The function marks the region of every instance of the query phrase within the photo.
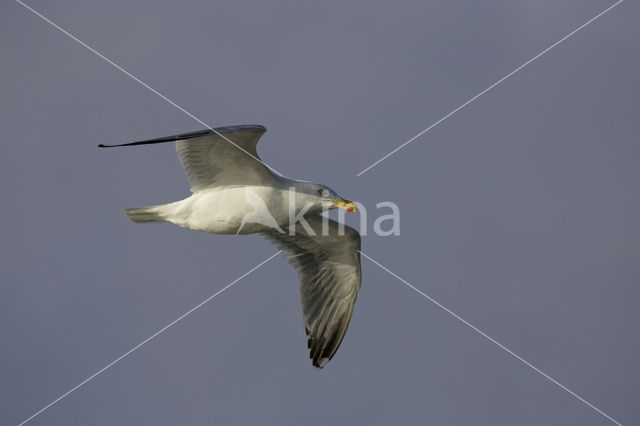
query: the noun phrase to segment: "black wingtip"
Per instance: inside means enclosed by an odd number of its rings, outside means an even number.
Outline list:
[[[101,148],[108,148],[117,147],[126,146],[130,144],[99,144],[98,147]]]
[[[113,145],[99,144],[98,147],[105,148],[129,146],[153,144],[172,142],[196,138],[213,134],[217,134],[222,135],[232,133],[238,131],[258,131],[262,133],[266,132],[266,127],[259,125],[239,125],[235,126],[220,127],[193,132],[158,138]]]
[[[175,141],[173,139],[169,140],[165,140],[165,138],[161,139],[145,141],[139,141],[127,143],[119,144],[99,144],[98,147],[101,148],[124,147],[129,146],[144,145],[149,144],[153,144],[167,142],[171,142]]]

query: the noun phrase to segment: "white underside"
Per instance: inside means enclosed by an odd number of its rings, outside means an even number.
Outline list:
[[[185,228],[220,234],[250,234],[278,227],[279,225],[288,223],[289,214],[288,209],[288,191],[273,187],[251,186],[214,188],[197,192],[183,200],[155,207],[156,211],[165,221],[170,222]]]

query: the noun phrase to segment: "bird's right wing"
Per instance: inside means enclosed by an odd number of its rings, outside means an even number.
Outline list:
[[[263,237],[281,249],[289,262],[298,272],[300,283],[300,292],[305,326],[311,358],[314,366],[321,368],[334,356],[343,339],[350,321],[354,305],[361,284],[360,245],[360,234],[352,228],[345,226],[341,236],[339,223],[328,218],[328,232],[324,236],[322,232],[323,219],[320,215],[305,218],[316,235],[311,235],[300,223],[296,224],[295,235],[289,235],[287,227],[284,234],[273,231],[262,233]]]
[[[248,185],[270,185],[276,178],[258,156],[256,148],[259,139],[266,131],[265,127],[257,125],[238,125],[218,128],[141,141],[118,145],[100,145],[104,147],[139,145],[172,142],[176,142],[176,148],[180,162],[188,178],[193,193],[204,189],[221,186]]]

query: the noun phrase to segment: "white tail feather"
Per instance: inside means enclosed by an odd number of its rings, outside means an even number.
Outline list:
[[[124,210],[129,219],[136,223],[144,223],[165,222],[166,220],[162,217],[161,212],[160,206],[149,206],[151,207],[133,208],[128,208]]]

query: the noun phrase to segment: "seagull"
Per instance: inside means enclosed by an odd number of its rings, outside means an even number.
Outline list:
[[[125,209],[125,213],[135,223],[169,222],[185,228],[217,234],[258,234],[281,250],[289,263],[298,273],[304,326],[307,337],[309,353],[313,366],[322,369],[338,350],[347,330],[361,283],[360,236],[356,230],[319,214],[329,209],[340,208],[350,212],[357,211],[356,205],[340,196],[326,185],[287,178],[273,173],[267,165],[260,160],[256,148],[259,139],[267,130],[261,125],[238,125],[205,130],[171,136],[116,145],[99,145],[99,147],[117,147],[175,142],[177,153],[190,185],[192,194],[185,199],[171,203],[146,207]]]

